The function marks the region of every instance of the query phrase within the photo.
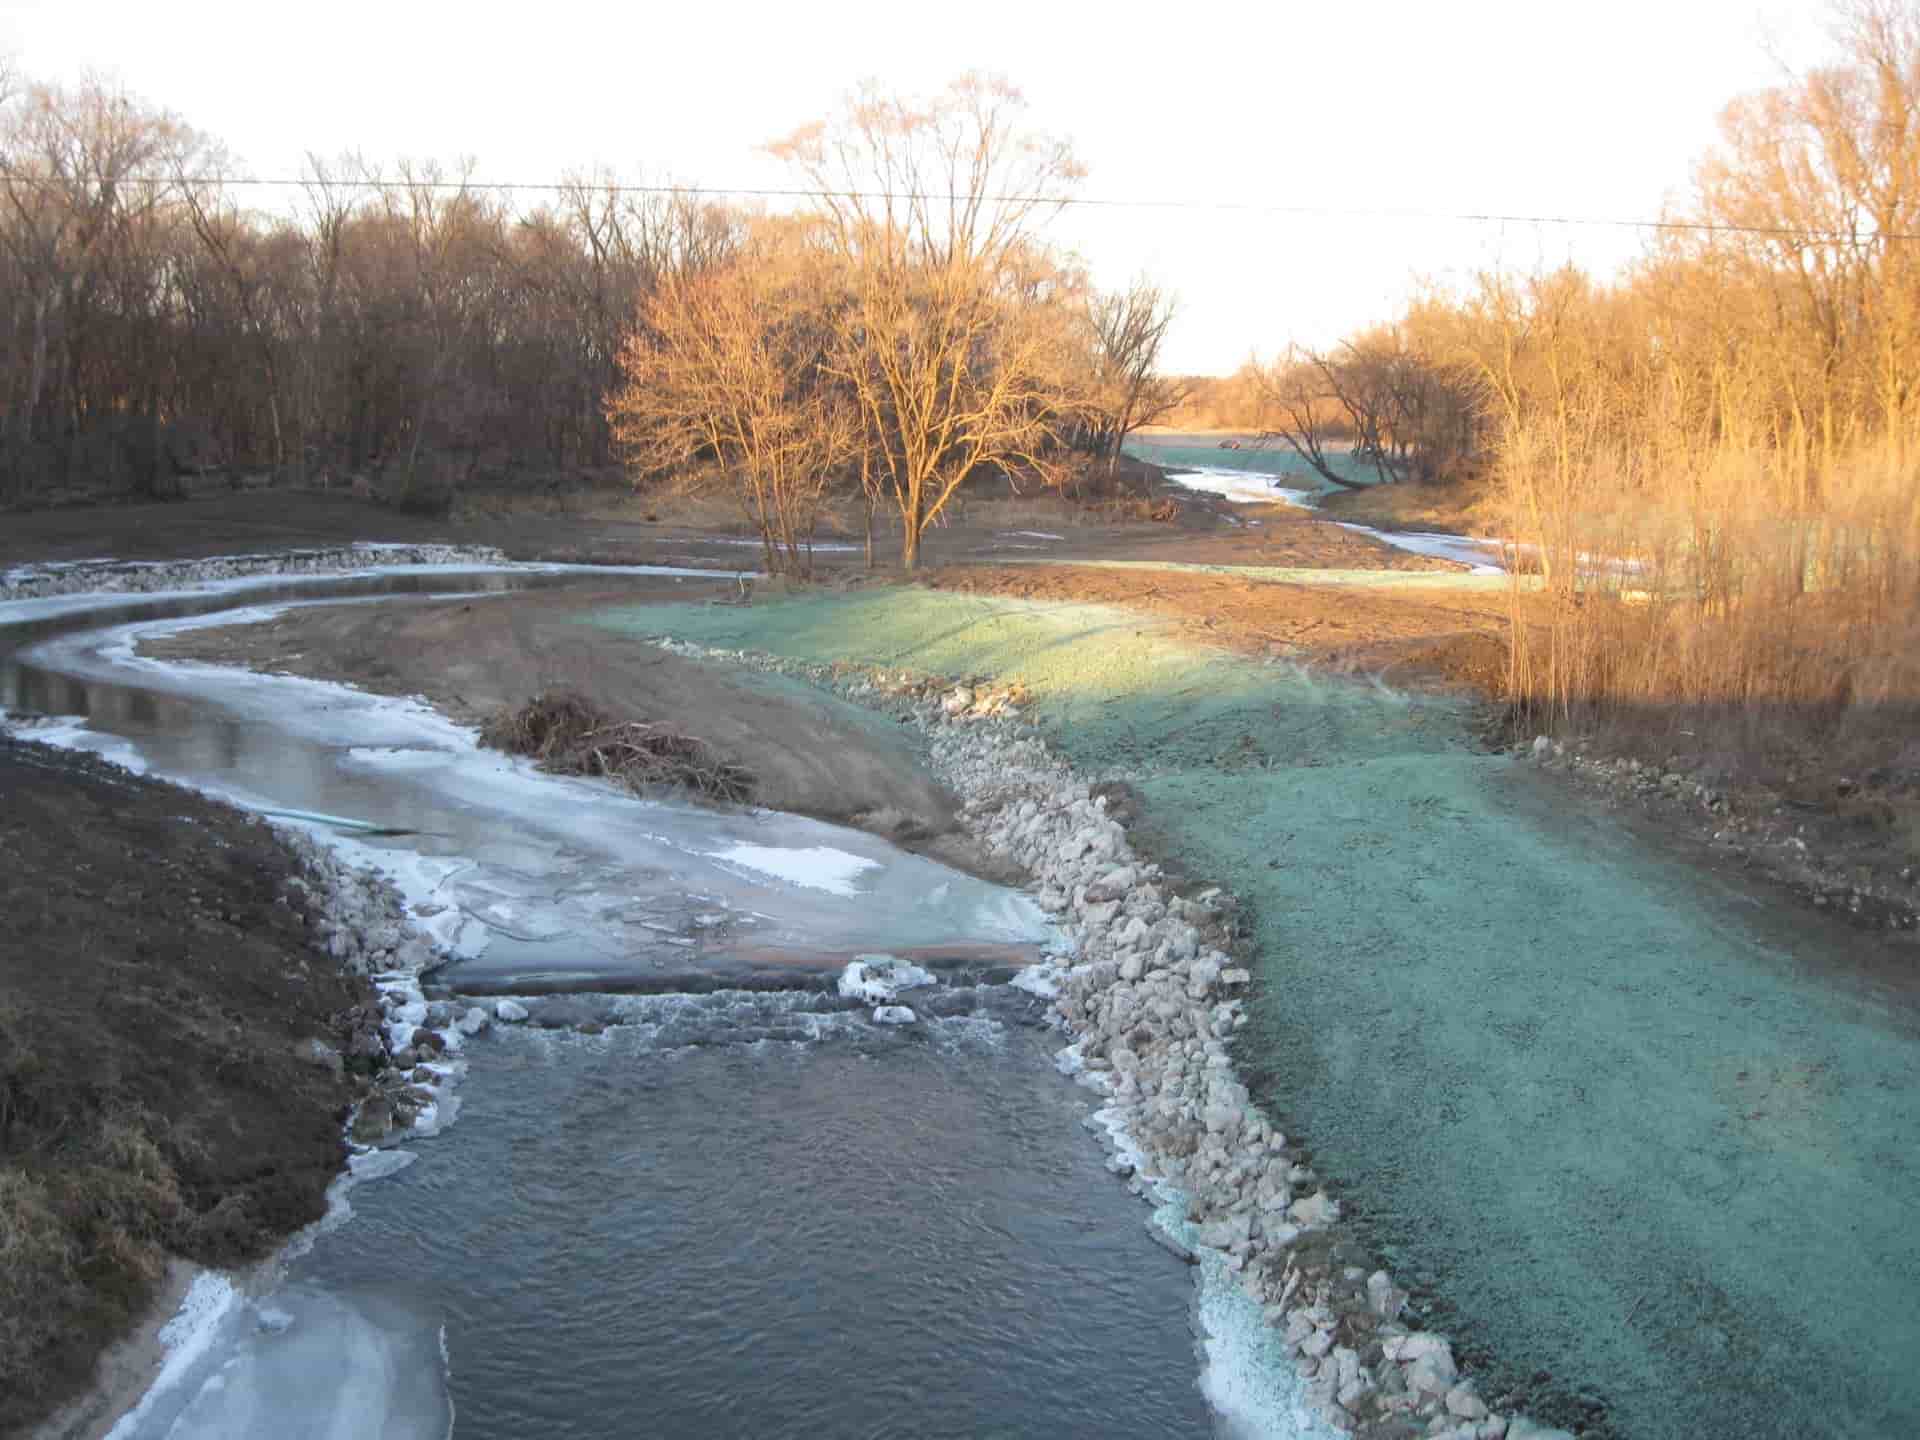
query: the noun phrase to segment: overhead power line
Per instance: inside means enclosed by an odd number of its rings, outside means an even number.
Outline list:
[[[685,196],[702,199],[921,201],[959,203],[981,199],[991,203],[1103,210],[1143,210],[1334,219],[1528,225],[1738,235],[1850,244],[1920,240],[1920,233],[1845,232],[1804,227],[1752,225],[1685,220],[1277,204],[1248,201],[995,194],[987,196],[807,187],[741,187],[577,181],[482,181],[410,177],[277,178],[197,175],[186,177],[196,184],[232,188],[307,188],[498,193],[505,194],[583,190],[596,194]],[[0,183],[23,183],[58,189],[68,182],[48,177],[0,175]],[[127,176],[114,183],[129,185],[173,185],[178,177]]]

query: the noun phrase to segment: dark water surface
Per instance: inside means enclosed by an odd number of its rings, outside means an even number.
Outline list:
[[[1143,1208],[1103,1172],[1097,1147],[1076,1125],[1085,1095],[1050,1071],[1044,1037],[978,1019],[943,1020],[915,1038],[878,1033],[859,1014],[812,1043],[749,1041],[662,1050],[643,1024],[591,1036],[530,1030],[497,1032],[472,1049],[461,1119],[399,1176],[353,1191],[354,1221],[320,1242],[294,1279],[346,1290],[395,1286],[443,1318],[460,1437],[657,1435],[1162,1437],[1211,1433],[1197,1386],[1189,1274],[1146,1239]]]

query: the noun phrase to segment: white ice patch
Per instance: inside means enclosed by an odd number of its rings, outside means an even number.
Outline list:
[[[1246,1294],[1220,1252],[1196,1245],[1203,1366],[1199,1382],[1202,1393],[1220,1418],[1226,1434],[1256,1440],[1337,1440],[1339,1433],[1311,1410],[1299,1372],[1285,1350],[1281,1332],[1266,1323],[1261,1305]],[[1184,1222],[1185,1197],[1156,1213],[1156,1222],[1175,1232],[1193,1229]],[[1172,1208],[1174,1216],[1163,1218],[1163,1210]],[[1191,1244],[1191,1234],[1178,1236]]]
[[[917,1017],[916,1012],[911,1007],[896,1005],[883,1005],[875,1008],[871,1015],[875,1024],[890,1025],[903,1025],[916,1023]]]
[[[1045,999],[1056,998],[1060,993],[1058,978],[1059,972],[1048,964],[1036,964],[1022,969],[1011,980],[1012,987]]]
[[[840,995],[884,1006],[896,999],[902,992],[935,984],[937,979],[926,969],[887,955],[870,954],[855,957],[845,968],[837,982]]]
[[[1022,538],[1052,541],[1063,541],[1065,537],[1055,533],[1023,530],[1000,532],[1002,536],[1010,538]]]
[[[1241,1440],[1337,1440],[1338,1433],[1312,1411],[1299,1370],[1287,1353],[1280,1332],[1266,1322],[1262,1306],[1246,1294],[1225,1253],[1199,1242],[1198,1228],[1187,1219],[1188,1194],[1153,1172],[1143,1151],[1127,1127],[1127,1111],[1120,1105],[1106,1105],[1092,1114],[1090,1127],[1103,1133],[1116,1159],[1131,1168],[1156,1207],[1148,1224],[1171,1236],[1196,1257],[1195,1275],[1202,1335],[1200,1389],[1221,1421],[1221,1434]],[[1056,1065],[1066,1073],[1080,1071],[1079,1042],[1056,1056]],[[1106,1077],[1083,1072],[1082,1083]]]
[[[881,868],[878,861],[826,846],[799,848],[771,847],[741,841],[724,850],[708,852],[708,856],[796,884],[843,896],[852,896],[859,893],[853,882],[866,871]]]
[[[391,747],[354,747],[347,752],[347,763],[362,769],[391,773],[412,773],[443,767],[457,758],[457,752],[438,749]]]
[[[91,731],[83,717],[72,716],[29,718],[0,712],[0,727],[19,739],[34,741],[58,748],[87,752],[136,774],[145,774],[150,767],[134,743],[120,737]]]
[[[238,1308],[240,1297],[228,1276],[207,1270],[196,1275],[175,1316],[160,1330],[158,1338],[166,1356],[151,1386],[134,1408],[122,1416],[109,1433],[106,1440],[131,1440],[158,1401],[185,1381],[211,1346],[222,1323]]]
[[[1200,468],[1168,474],[1167,479],[1183,488],[1245,503],[1283,503],[1302,508],[1315,508],[1318,502],[1317,492],[1280,485],[1281,479],[1292,478],[1278,472]]]
[[[1492,539],[1431,532],[1393,532],[1348,522],[1335,522],[1341,528],[1376,539],[1393,548],[1428,557],[1446,559],[1471,566],[1473,574],[1496,575],[1507,573],[1497,561],[1501,543]]]
[[[693,537],[693,543],[700,543],[759,548],[763,548],[763,541],[753,538],[704,536],[706,537]],[[801,547],[816,552],[857,552],[863,550],[863,545],[847,542],[816,541]]]

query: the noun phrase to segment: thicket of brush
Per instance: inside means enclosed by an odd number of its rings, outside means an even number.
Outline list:
[[[1698,199],[1623,278],[1603,285],[1572,269],[1526,278],[1487,274],[1467,293],[1426,298],[1388,331],[1393,349],[1478,387],[1480,470],[1504,500],[1505,532],[1519,544],[1508,692],[1520,722],[1539,730],[1657,729],[1752,757],[1856,753],[1862,762],[1897,758],[1920,712],[1920,9],[1910,0],[1868,0],[1839,10],[1837,62],[1727,108],[1721,146],[1700,165]]]
[[[570,691],[549,691],[518,707],[500,711],[481,728],[481,741],[490,747],[533,758],[547,772],[612,779],[639,795],[670,788],[686,789],[715,802],[744,803],[752,798],[756,779],[748,769],[720,756],[706,742],[651,723],[613,719],[587,698]]]

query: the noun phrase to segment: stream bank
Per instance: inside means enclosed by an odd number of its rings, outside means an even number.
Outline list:
[[[900,592],[777,602],[734,614],[646,606],[601,617],[607,628],[820,665],[851,661],[897,676],[988,677],[1025,686],[1040,733],[1087,781],[1124,780],[1140,803],[1132,834],[1241,898],[1255,984],[1229,1048],[1263,1123],[1300,1145],[1367,1256],[1379,1257],[1416,1317],[1446,1331],[1482,1399],[1591,1436],[1881,1435],[1915,1428],[1920,1389],[1905,1360],[1920,1344],[1900,1298],[1920,1276],[1919,1121],[1903,1100],[1920,1080],[1920,1033],[1911,1011],[1848,984],[1841,954],[1857,944],[1669,861],[1503,757],[1476,748],[1464,706],[1181,644],[1138,612]],[[1821,1195],[1816,1212],[1792,1222],[1779,1197]],[[1339,1272],[1363,1287],[1372,1272],[1364,1260]]]

